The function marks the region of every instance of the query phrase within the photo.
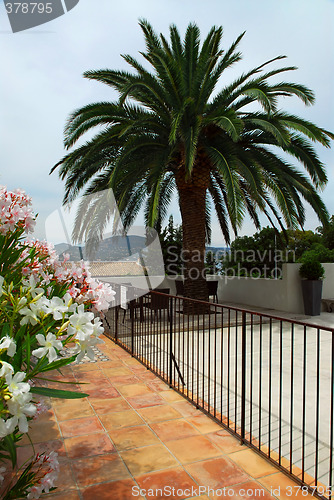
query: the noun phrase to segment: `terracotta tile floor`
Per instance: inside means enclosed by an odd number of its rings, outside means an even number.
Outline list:
[[[34,423],[31,435],[36,451],[58,451],[61,467],[57,491],[47,496],[58,500],[123,500],[139,498],[153,499],[164,498],[196,498],[200,500],[213,500],[230,496],[237,500],[257,498],[287,498],[288,486],[294,487],[295,483],[285,476],[250,449],[241,446],[238,440],[202,413],[156,377],[117,345],[104,337],[105,344],[100,347],[111,360],[78,365],[63,370],[66,381],[85,383],[79,387],[90,396],[80,400],[53,400],[51,409]],[[32,446],[25,442],[19,453],[21,463],[32,454]],[[60,375],[54,373],[53,377],[59,386]],[[140,488],[146,492],[146,496],[140,494]],[[301,494],[293,498],[306,497]]]

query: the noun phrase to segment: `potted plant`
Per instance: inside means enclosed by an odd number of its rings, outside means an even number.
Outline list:
[[[323,280],[325,273],[325,269],[319,261],[313,258],[304,261],[299,270],[300,275],[302,278],[302,289],[305,314],[313,316],[320,315],[321,309],[321,301]]]

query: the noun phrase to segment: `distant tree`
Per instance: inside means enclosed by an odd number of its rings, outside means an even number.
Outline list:
[[[317,230],[321,237],[321,241],[324,246],[333,251],[334,247],[334,215],[332,215],[329,221],[329,222],[328,226],[322,226],[317,228]]]
[[[205,264],[206,274],[213,275],[213,274],[217,274],[218,267],[218,263],[216,257],[215,252],[211,250],[208,250],[206,253]]]
[[[183,269],[182,254],[182,228],[179,224],[174,226],[174,220],[172,214],[169,218],[168,224],[160,233],[160,242],[162,251],[166,274],[173,275],[182,274]]]
[[[313,260],[315,259],[322,263],[329,262],[334,262],[334,216],[332,216],[330,222],[330,226],[324,229],[323,227],[317,228],[317,233],[310,230],[305,231],[299,230],[288,230],[278,233],[275,229],[267,227],[251,236],[237,237],[231,245],[230,250],[222,259],[222,274],[234,274],[239,276],[270,277],[274,278],[281,271],[283,262],[304,262],[309,259]]]
[[[334,249],[330,249],[325,246],[321,243],[315,243],[309,250],[305,251],[299,259],[300,262],[305,262],[311,260],[317,260],[322,263],[327,263],[334,262]]]
[[[229,252],[226,252],[221,261],[223,274],[243,276],[266,277],[270,277],[275,278],[278,271],[282,269],[282,264],[286,259],[288,251],[283,236],[273,228],[267,227],[251,236],[238,237],[232,243]]]
[[[299,230],[287,230],[286,233],[288,240],[287,247],[290,251],[288,261],[292,262],[297,261],[302,257],[303,253],[310,250],[315,245],[321,243],[321,235],[317,234],[310,230],[305,231]]]

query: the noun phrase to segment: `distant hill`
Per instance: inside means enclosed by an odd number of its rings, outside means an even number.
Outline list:
[[[126,237],[114,236],[101,241],[97,250],[93,255],[89,256],[86,253],[85,247],[81,247],[82,254],[80,251],[80,247],[62,243],[55,245],[55,250],[60,257],[66,253],[70,255],[70,261],[78,261],[82,259],[86,260],[103,261],[136,261],[138,258],[138,253],[146,247],[146,238],[139,236],[130,236]]]
[[[229,248],[227,247],[215,247],[210,246],[206,247],[206,253],[208,253],[210,251],[214,253],[219,252],[222,256],[223,252],[225,252],[229,251]]]
[[[70,254],[70,261],[78,261],[82,259],[86,260],[103,261],[111,262],[116,261],[136,261],[138,258],[138,253],[146,247],[146,241],[145,237],[132,235],[132,236],[125,237],[115,236],[107,238],[99,243],[99,247],[95,254],[91,256],[86,255],[85,247],[81,247],[82,253],[81,255],[79,246],[75,246],[64,243],[62,243],[55,245],[55,250],[60,257],[65,253]],[[214,247],[210,246],[206,248],[206,252],[211,251],[214,253],[218,252],[222,255],[224,251],[229,249],[226,247]]]

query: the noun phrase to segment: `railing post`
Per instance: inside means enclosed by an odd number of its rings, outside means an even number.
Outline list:
[[[135,310],[134,306],[134,302],[132,299],[129,303],[130,310],[131,326],[131,355],[134,356],[134,337],[135,321],[135,316],[134,312]]]
[[[169,363],[169,384],[171,388],[173,385],[172,368],[173,370],[173,317],[173,298],[170,298],[169,311]]]
[[[115,321],[115,341],[117,344],[118,340],[118,328],[119,310],[119,306],[115,306],[114,311],[115,311],[114,315]]]
[[[117,302],[116,303],[116,304],[114,307],[114,326],[115,336],[114,336],[116,344],[118,341],[118,330],[119,326],[118,321],[119,323],[119,318],[120,304],[117,304]],[[120,287],[119,285],[115,285],[115,289],[116,293],[115,298],[116,296],[116,301],[120,300]]]
[[[241,360],[242,366],[242,376],[241,397],[241,444],[244,444],[245,438],[245,421],[246,399],[246,312],[242,311],[242,350],[241,354],[242,358]]]

